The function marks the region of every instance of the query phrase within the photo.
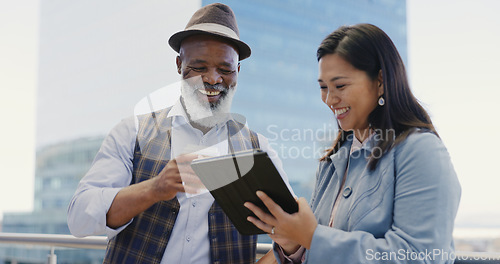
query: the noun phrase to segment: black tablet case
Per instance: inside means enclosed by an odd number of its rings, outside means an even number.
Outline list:
[[[250,150],[217,157],[198,159],[193,161],[191,166],[197,175],[201,180],[241,234],[246,235],[263,234],[264,232],[247,220],[247,216],[256,216],[242,204],[248,201],[253,203],[258,206],[263,210],[270,213],[256,194],[257,189],[263,191],[278,204],[288,213],[293,213],[298,211],[298,205],[285,183],[266,152],[258,150]],[[232,176],[235,180],[221,187],[217,185],[217,176],[221,177],[221,172],[226,177],[230,174],[237,174]],[[246,164],[251,164],[253,157],[253,165],[249,168],[239,168]],[[242,170],[250,169],[246,173]]]

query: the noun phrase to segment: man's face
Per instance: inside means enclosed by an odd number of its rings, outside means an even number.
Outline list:
[[[207,35],[196,35],[187,38],[182,42],[179,56],[177,60],[178,71],[184,80],[189,79],[193,77],[200,76],[204,85],[204,89],[196,89],[196,95],[200,100],[209,102],[212,108],[216,107],[222,99],[226,96],[228,92],[236,86],[239,69],[237,48],[220,38],[214,37]]]
[[[229,112],[233,96],[236,89],[237,79],[239,70],[238,55],[237,49],[232,45],[220,38],[204,35],[197,35],[186,38],[182,43],[177,62],[178,72],[182,75],[183,81],[181,92],[183,100],[186,110],[192,121],[200,120],[206,117],[216,117]],[[210,127],[222,121],[222,119],[212,118],[210,123],[201,124],[206,127]]]

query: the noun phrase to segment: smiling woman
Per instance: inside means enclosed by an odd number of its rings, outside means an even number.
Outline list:
[[[406,76],[404,65],[391,39],[379,28],[370,24],[358,24],[339,28],[324,39],[317,51],[319,66],[319,84],[321,88],[321,99],[336,116],[340,129],[338,137],[320,162],[316,177],[316,184],[309,206],[303,197],[298,199],[299,211],[294,214],[288,214],[264,193],[258,191],[258,195],[271,214],[265,212],[250,202],[244,204],[257,216],[247,218],[259,228],[269,233],[274,242],[274,254],[279,263],[363,263],[367,260],[383,264],[387,259],[372,256],[392,256],[394,252],[406,252],[427,257],[426,252],[445,251],[448,256],[454,252],[452,233],[460,197],[460,186],[448,153],[440,139],[427,113],[412,94]],[[452,258],[431,259],[411,259],[421,263],[454,263]],[[396,263],[406,263],[411,260],[403,257],[395,259]]]

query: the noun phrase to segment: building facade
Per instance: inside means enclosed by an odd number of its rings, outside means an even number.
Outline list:
[[[10,213],[4,214],[2,231],[10,233],[69,234],[66,218],[69,202],[81,178],[88,170],[103,140],[102,137],[88,137],[46,146],[37,151],[35,177],[34,211],[27,213]],[[41,263],[47,259],[48,249],[43,247],[38,249],[19,246],[13,247],[0,247],[0,260],[9,263]],[[102,250],[90,250],[62,249],[56,251],[58,258],[58,263],[102,263],[103,254]]]

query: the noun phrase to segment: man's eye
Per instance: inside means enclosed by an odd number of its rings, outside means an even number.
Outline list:
[[[234,72],[233,70],[219,69],[219,72],[222,74],[230,74]]]
[[[206,68],[202,67],[190,67],[191,70],[198,72],[201,72]]]

